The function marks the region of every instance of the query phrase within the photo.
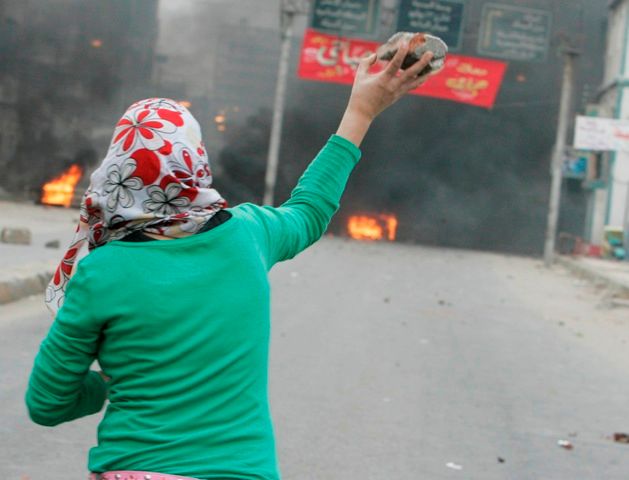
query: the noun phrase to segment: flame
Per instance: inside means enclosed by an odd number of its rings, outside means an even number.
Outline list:
[[[45,204],[56,205],[61,205],[66,207],[70,207],[74,193],[75,187],[81,177],[83,172],[80,166],[76,165],[71,165],[66,171],[45,184],[42,188],[42,193],[41,202]]]
[[[397,218],[393,215],[383,214],[365,214],[350,216],[347,225],[348,233],[351,238],[358,240],[366,240],[370,241],[386,239],[390,241],[395,241],[398,222]]]

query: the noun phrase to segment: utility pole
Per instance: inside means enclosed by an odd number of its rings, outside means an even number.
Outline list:
[[[280,9],[281,49],[278,71],[271,130],[266,172],[265,177],[265,187],[263,199],[263,205],[273,205],[279,158],[283,120],[286,87],[294,20],[296,15],[307,13],[309,4],[308,0],[281,0]]]
[[[628,187],[626,195],[625,212],[625,216],[623,224],[623,247],[625,251],[625,255],[624,260],[629,262],[629,255],[626,254],[629,252],[629,189]]]
[[[559,213],[563,162],[565,157],[567,132],[569,124],[569,117],[571,110],[571,102],[573,94],[574,63],[576,57],[579,53],[576,49],[565,46],[562,50],[564,59],[562,87],[556,139],[551,162],[551,188],[544,249],[544,265],[549,268],[553,263],[555,251],[555,241],[557,233],[557,226]]]

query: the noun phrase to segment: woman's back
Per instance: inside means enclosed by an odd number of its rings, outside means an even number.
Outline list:
[[[269,289],[258,224],[236,210],[234,217],[224,224],[207,232],[178,240],[135,243],[119,241],[100,247],[82,262],[81,269],[104,273],[88,281],[98,296],[83,313],[104,325],[98,360],[106,375],[110,377],[109,405],[99,431],[99,445],[90,451],[90,470],[105,471],[112,468],[131,470],[175,471],[179,474],[207,478],[211,475],[244,474],[243,469],[265,474],[263,478],[277,478],[272,430],[267,401],[267,368],[269,325]]]
[[[231,219],[206,232],[170,240],[141,242],[109,241],[82,259],[66,288],[65,300],[36,359],[26,398],[32,420],[45,425],[53,425],[100,411],[107,396],[111,402],[99,427],[99,445],[90,451],[89,471],[136,470],[161,472],[204,479],[217,478],[241,478],[273,480],[279,478],[267,394],[270,295],[267,272],[276,263],[293,257],[320,237],[337,207],[348,177],[361,152],[347,140],[333,135],[302,177],[288,201],[278,208],[242,204],[230,210]],[[105,387],[97,373],[87,371],[96,358],[110,380]]]

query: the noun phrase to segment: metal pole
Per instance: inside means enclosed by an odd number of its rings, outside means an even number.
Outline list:
[[[263,200],[263,205],[273,205],[274,201],[274,196],[279,160],[279,154],[281,139],[285,94],[293,25],[295,12],[282,10],[282,39],[280,59],[278,69],[278,74],[273,112],[272,124],[265,179],[265,188]]]
[[[574,69],[574,62],[577,52],[571,49],[564,49],[564,58],[563,77],[558,124],[555,144],[551,164],[551,185],[550,198],[544,249],[544,263],[547,268],[553,263],[555,251],[555,242],[557,231],[557,227],[559,212],[561,188],[562,173],[561,169],[565,154],[566,146],[566,140],[572,96]]]
[[[629,184],[627,184],[626,200],[625,207],[625,214],[623,225],[623,247],[625,251],[625,256],[624,260],[629,261],[629,255],[626,253],[629,252]]]

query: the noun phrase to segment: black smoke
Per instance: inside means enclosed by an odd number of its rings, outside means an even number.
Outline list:
[[[399,215],[399,240],[426,244],[539,255],[543,246],[550,185],[549,167],[557,124],[562,67],[559,49],[565,42],[581,50],[577,65],[574,112],[582,112],[599,85],[603,69],[605,1],[575,2],[572,9],[561,8],[562,2],[540,1],[526,4],[553,12],[553,31],[547,61],[540,63],[510,62],[496,105],[490,110],[424,97],[406,97],[377,119],[363,144],[363,159],[350,181],[341,208],[331,227],[334,233],[344,233],[346,218],[354,212],[372,211]],[[286,128],[282,145],[281,166],[284,181],[279,186],[279,198],[285,198],[307,162],[337,126],[349,93],[349,87],[293,80],[289,90]],[[572,181],[564,182],[559,230],[583,236],[586,192]],[[482,2],[469,0],[466,33],[462,54],[475,55],[476,35]]]
[[[72,163],[93,167],[104,153],[116,120],[128,103],[143,93],[149,93],[157,27],[157,2],[153,0],[108,1],[54,0],[43,2],[24,2],[20,0],[4,0],[0,5],[1,40],[0,83],[4,95],[3,112],[10,120],[16,148],[2,151],[0,185],[14,194],[33,199],[39,198],[41,184],[62,172]]]
[[[213,120],[220,108],[235,107],[225,100],[242,96],[244,74],[234,78],[234,90],[220,96],[212,89],[218,50],[230,58],[234,35],[256,28],[271,32],[233,63],[263,58],[272,72],[277,64],[279,44],[278,0],[221,2],[182,2],[163,4],[159,11],[155,0],[102,1],[54,0],[43,2],[5,1],[0,3],[0,82],[3,94],[3,118],[16,127],[16,154],[0,158],[0,186],[18,193],[38,189],[44,177],[56,175],[77,159],[102,158],[114,124],[127,105],[138,98],[161,95],[192,101],[191,111],[201,122],[216,173],[216,186],[233,203],[261,200],[272,110],[272,94],[257,95],[265,108],[245,113],[247,105],[241,105],[241,116],[230,110],[226,132],[218,133]],[[406,97],[375,122],[363,145],[363,158],[350,181],[339,212],[330,230],[342,234],[347,216],[355,212],[395,213],[399,218],[399,239],[410,242],[531,254],[541,253],[548,205],[549,165],[556,130],[561,76],[560,46],[567,42],[582,51],[577,61],[574,112],[582,112],[601,84],[607,0],[573,0],[568,9],[564,0],[503,0],[499,3],[549,10],[553,15],[552,36],[547,59],[541,63],[511,62],[495,106],[492,111],[424,97]],[[347,86],[310,82],[295,78],[301,32],[307,21],[303,17],[297,24],[291,58],[276,199],[285,199],[307,164],[338,125],[350,90]],[[585,216],[585,191],[573,182],[564,186],[559,230],[581,235]],[[478,56],[476,49],[483,0],[467,0],[462,54]],[[264,92],[273,92],[273,79],[256,75],[247,73]],[[393,26],[379,30],[380,41],[392,33]],[[158,49],[158,30],[162,31],[159,44],[175,46],[164,52]],[[259,46],[266,47],[261,57],[255,55]],[[102,46],[94,47],[94,39],[102,40]]]

